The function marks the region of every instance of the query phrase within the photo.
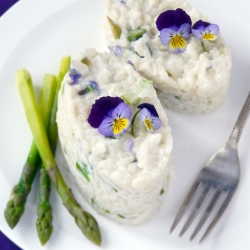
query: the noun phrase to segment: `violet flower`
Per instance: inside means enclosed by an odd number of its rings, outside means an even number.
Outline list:
[[[88,118],[88,121],[91,126],[98,129],[99,133],[107,137],[116,137],[124,133],[129,129],[130,125],[130,120],[132,113],[129,106],[119,97],[112,97],[108,96],[106,97],[102,97],[96,101],[93,105]]]
[[[219,26],[216,24],[211,24],[207,22],[205,22],[201,20],[199,20],[193,25],[192,30],[193,35],[198,39],[201,40],[206,41],[204,40],[213,41],[217,39],[217,35],[219,32]]]
[[[180,53],[185,51],[187,47],[187,40],[190,38],[191,34],[191,19],[189,15],[184,11],[179,8],[175,10],[168,10],[160,14],[156,21],[156,24],[157,28],[160,32],[160,39],[162,44],[166,46],[168,46],[169,51],[173,52],[174,53]]]
[[[152,104],[144,103],[138,106],[139,109],[141,109],[140,116],[141,121],[143,122],[147,131],[153,133],[153,131],[159,129],[161,126],[161,121],[155,108]]]
[[[203,47],[204,52],[207,52],[207,50],[205,46],[204,41],[214,42],[217,38],[217,35],[219,31],[219,26],[216,24],[210,24],[210,23],[199,20],[193,25],[192,30],[193,35],[199,40],[201,41],[202,49]]]

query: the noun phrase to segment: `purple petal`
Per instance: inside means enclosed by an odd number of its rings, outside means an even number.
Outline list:
[[[101,97],[100,99],[96,100],[94,104],[92,106],[89,117],[88,116],[88,121],[91,126],[97,129],[102,122],[105,116],[110,116],[111,111],[113,111],[120,103],[124,102],[123,99],[122,99],[118,97],[112,97],[109,96],[105,97]]]
[[[152,125],[154,130],[156,130],[160,128],[162,123],[161,122],[160,118],[156,117],[151,117],[151,123]]]
[[[164,45],[168,45],[170,41],[175,33],[176,32],[172,29],[168,28],[165,28],[161,30],[160,33],[160,39],[162,44]]]
[[[192,29],[204,31],[205,27],[204,22],[201,20],[197,21],[193,26]]]
[[[202,40],[202,36],[204,32],[203,30],[193,29],[192,28],[192,33],[198,40]]]
[[[138,104],[137,108],[141,109],[145,108],[149,111],[152,116],[159,117],[157,112],[154,106],[154,105],[147,103],[143,103],[139,105]]]
[[[219,33],[219,26],[216,24],[211,24],[205,28],[205,32],[208,33],[210,33],[216,35]]]
[[[133,152],[134,144],[134,140],[135,139],[131,138],[126,142],[125,147],[125,148],[129,155],[130,153],[130,156]]]
[[[129,106],[125,103],[124,102],[120,103],[113,111],[112,114],[112,118],[114,119],[125,118],[130,119],[132,115],[132,113]]]
[[[156,25],[158,30],[160,31],[165,28],[169,28],[175,26],[179,27],[184,23],[189,23],[191,26],[191,20],[190,16],[186,14],[186,12],[179,8],[175,10],[168,10],[160,14],[156,21]]]
[[[211,24],[211,23],[203,21],[204,25],[205,28]]]
[[[89,81],[89,82],[88,86],[92,89],[98,91],[100,91],[99,87],[97,83],[98,82],[93,81]]]
[[[181,25],[177,32],[184,38],[186,39],[184,40],[188,40],[190,37],[191,29],[191,25],[187,23],[185,23]]]
[[[134,65],[131,60],[129,60],[126,62],[134,67]]]
[[[70,67],[69,72],[69,76],[71,79],[71,83],[70,81],[69,85],[73,85],[78,84],[79,80],[82,76],[82,74],[78,72],[74,69],[71,69]]]
[[[113,48],[113,51],[117,57],[122,57],[122,53],[123,51],[121,46],[117,45]]]
[[[141,112],[140,113],[140,120],[143,121],[150,118],[151,116],[151,114],[147,108],[142,108]]]
[[[114,120],[113,119],[109,117],[105,117],[101,124],[99,125],[98,129],[99,133],[107,137],[109,137],[113,136],[113,124]]]

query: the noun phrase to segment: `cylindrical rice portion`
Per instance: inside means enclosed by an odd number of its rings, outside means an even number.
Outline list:
[[[157,29],[156,24],[156,20],[161,13],[167,10],[183,9],[191,18],[193,24],[199,20],[207,21],[208,19],[199,11],[193,8],[184,0],[123,0],[105,0],[106,15],[104,27],[105,27],[105,35],[108,46],[112,48],[118,45],[123,49],[122,53],[124,58],[132,63],[137,71],[146,78],[152,80],[162,103],[166,108],[187,113],[207,113],[216,109],[222,105],[226,98],[230,81],[231,63],[231,54],[220,33],[215,43],[206,42],[207,53],[203,51],[200,40],[193,37],[189,39],[186,51],[178,54],[171,53],[166,46],[162,45],[159,37],[160,33]],[[146,30],[142,37],[135,41],[128,41],[128,31],[137,29],[142,28]],[[121,34],[119,39],[115,39],[111,30],[108,18],[121,28]]]
[[[171,155],[173,143],[171,132],[165,112],[157,96],[152,84],[135,71],[132,66],[121,59],[110,53],[99,53],[92,49],[88,49],[71,62],[81,75],[78,84],[72,85],[67,84],[72,80],[68,74],[65,78],[59,94],[57,119],[61,146],[68,165],[78,184],[83,195],[95,208],[98,212],[117,222],[131,224],[139,224],[151,218],[159,209],[167,192],[169,180],[174,176],[172,156]],[[140,103],[148,103],[153,104],[157,111],[162,123],[161,128],[152,133],[146,132],[137,115],[135,122],[134,138],[129,131],[116,139],[108,138],[100,134],[97,129],[91,127],[87,120],[92,106],[102,96],[121,97],[132,103],[130,107],[134,113]],[[100,91],[95,91],[82,95],[77,94],[91,81],[97,82]],[[131,138],[135,144],[130,153],[126,146]]]

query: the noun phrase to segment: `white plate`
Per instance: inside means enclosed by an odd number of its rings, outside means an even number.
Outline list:
[[[4,219],[3,211],[13,185],[17,183],[22,166],[25,161],[32,138],[23,111],[15,84],[14,74],[16,70],[22,67],[26,68],[31,72],[35,86],[40,86],[45,73],[57,73],[61,58],[66,55],[75,55],[86,47],[95,47],[100,51],[106,49],[102,31],[102,22],[104,5],[102,0],[52,0],[21,0],[15,6],[0,19],[0,114],[1,118],[0,137],[0,181],[1,185],[0,206],[0,229],[22,248],[26,250],[31,249],[99,249],[84,237],[54,192],[51,199],[54,211],[54,233],[46,246],[42,248],[36,235],[35,224],[36,216],[37,188],[35,184],[27,202],[25,213],[14,230],[9,229]],[[230,0],[210,1],[189,0],[190,4],[199,9],[215,23],[219,24],[223,35],[232,52],[233,62],[231,84],[227,101],[219,110],[211,114],[195,116],[179,114],[171,111],[167,111],[174,138],[174,156],[177,179],[171,183],[168,196],[160,212],[150,221],[140,226],[134,227],[124,226],[114,223],[99,215],[87,204],[81,200],[81,204],[96,217],[100,225],[103,238],[103,249],[111,250],[134,249],[152,250],[169,249],[173,250],[196,249],[208,250],[237,249],[250,249],[249,229],[250,225],[250,204],[249,200],[250,180],[250,120],[246,125],[239,146],[239,154],[242,170],[241,181],[235,197],[221,220],[201,247],[198,243],[199,235],[193,242],[189,242],[190,231],[179,240],[178,234],[183,223],[170,235],[169,230],[177,211],[197,173],[210,156],[220,148],[227,139],[250,88],[250,54],[249,49],[250,33],[249,29],[250,17],[249,13],[250,5],[249,1],[242,0],[239,6],[237,1]],[[78,199],[77,190],[73,187]]]

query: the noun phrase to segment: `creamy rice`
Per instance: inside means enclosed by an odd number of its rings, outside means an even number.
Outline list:
[[[70,77],[66,75],[59,94],[57,118],[60,142],[68,165],[78,184],[83,195],[95,208],[98,212],[120,223],[139,224],[152,217],[159,209],[167,192],[169,180],[173,177],[173,164],[171,155],[173,143],[170,129],[166,115],[151,83],[147,81],[134,70],[132,66],[111,53],[98,53],[93,49],[89,49],[78,56],[72,63],[83,76],[77,85],[69,85]],[[124,134],[118,139],[109,139],[98,133],[97,129],[91,127],[87,120],[92,106],[100,96],[125,96],[129,99],[134,98],[141,103],[146,102],[154,105],[162,122],[161,128],[151,133],[147,132],[136,117],[135,138],[128,132]],[[82,96],[78,95],[79,91],[83,89],[90,80],[98,83],[100,91],[92,92]],[[130,138],[134,139],[134,147],[131,154],[126,148],[126,143]],[[83,58],[87,58],[88,66],[80,62]],[[136,110],[136,105],[131,105],[132,111]]]
[[[208,20],[201,12],[193,8],[185,0],[123,0],[105,0],[106,11],[106,15],[118,25],[123,30],[120,38],[115,40],[110,28],[107,18],[105,18],[105,33],[107,44],[110,46],[120,45],[123,49],[123,57],[132,62],[136,70],[145,77],[153,81],[159,97],[163,105],[167,108],[182,112],[195,113],[205,113],[213,111],[223,104],[226,98],[230,80],[231,62],[231,54],[220,33],[215,45],[206,42],[207,52],[203,52],[199,39],[190,38],[186,51],[180,54],[174,54],[169,52],[166,46],[162,45],[159,38],[159,32],[156,27],[156,20],[159,14],[167,10],[183,9],[191,18],[193,24],[200,19],[204,21]],[[127,38],[128,30],[133,30],[139,28],[143,28],[147,30],[138,41],[129,42]]]

